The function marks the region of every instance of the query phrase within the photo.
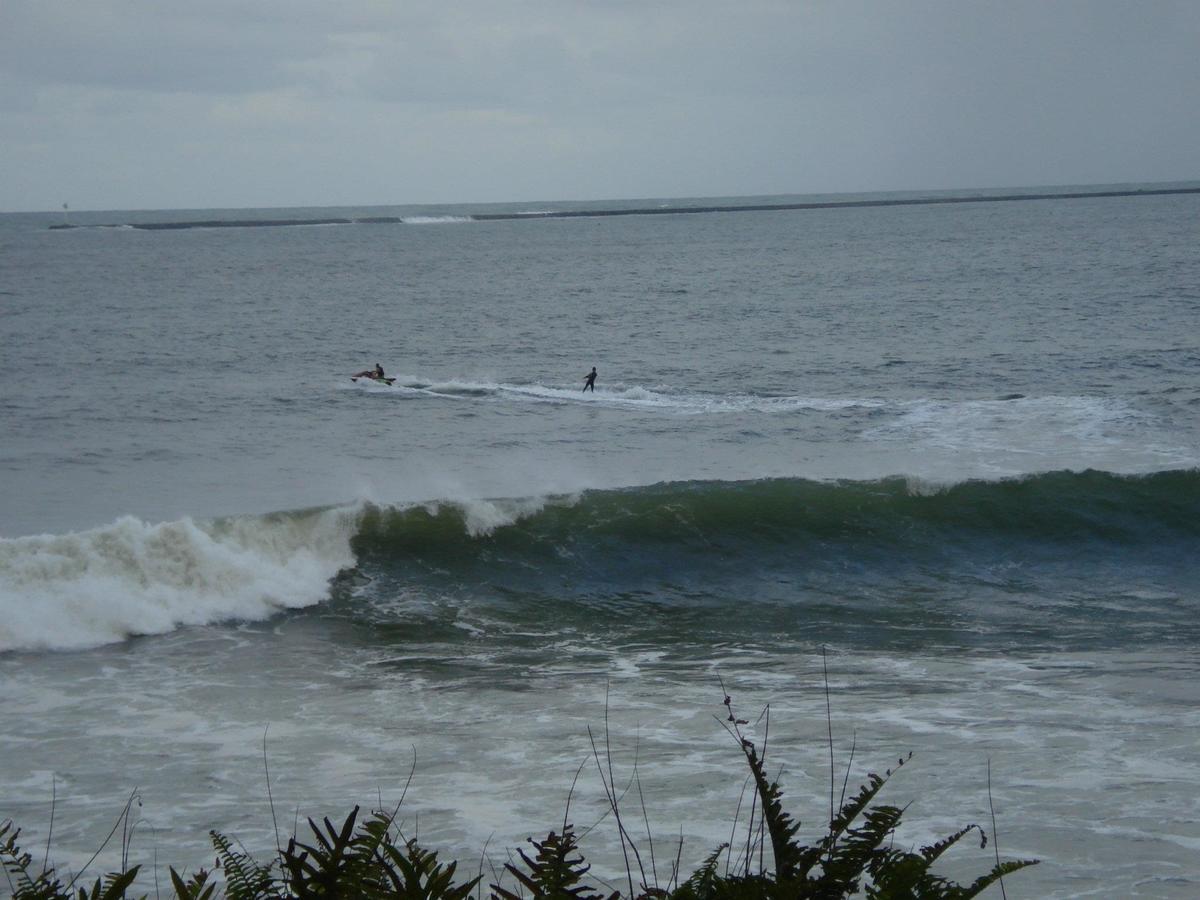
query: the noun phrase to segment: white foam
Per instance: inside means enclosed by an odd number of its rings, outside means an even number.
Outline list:
[[[231,619],[260,620],[283,609],[315,605],[327,596],[329,578],[354,562],[349,542],[358,516],[354,509],[335,509],[261,517],[243,517],[200,523],[188,518],[156,525],[126,516],[107,526],[83,532],[0,540],[0,650],[80,648],[118,641],[132,635],[164,633],[184,624],[200,624]]]
[[[449,224],[465,223],[474,221],[470,216],[406,216],[401,218],[404,225],[414,225]]]
[[[567,505],[577,502],[579,496],[550,498],[537,496],[521,499],[499,500],[475,499],[463,499],[451,501],[452,505],[462,510],[466,529],[470,536],[475,537],[490,535],[499,528],[514,524],[523,519],[536,514],[550,504]],[[424,504],[425,508],[435,516],[442,502]]]
[[[468,399],[541,403],[587,403],[611,407],[692,415],[753,412],[768,413],[790,413],[800,411],[838,411],[857,408],[873,409],[885,406],[885,401],[869,398],[817,398],[794,395],[770,396],[751,394],[711,394],[679,392],[663,386],[652,388],[639,385],[609,384],[586,393],[578,386],[549,385],[540,383],[519,384],[458,379],[436,380],[401,374],[394,383],[405,392],[452,399]]]
[[[373,378],[353,376],[349,383],[339,382],[339,387],[350,390],[358,390],[388,392],[392,392],[396,390],[394,386],[384,381],[382,382]]]
[[[1179,448],[1154,447],[1147,442],[1156,425],[1153,417],[1118,398],[1054,395],[1003,400],[946,400],[924,399],[902,403],[900,417],[864,431],[866,440],[912,444],[957,452],[1004,454],[1022,457],[1040,467],[1054,467],[1064,460],[1100,468],[1150,467],[1177,459]]]

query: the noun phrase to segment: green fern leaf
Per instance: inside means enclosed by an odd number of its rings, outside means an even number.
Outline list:
[[[556,900],[605,900],[604,895],[599,894],[581,881],[590,869],[581,855],[575,855],[579,849],[572,825],[565,825],[562,835],[551,831],[543,841],[530,840],[537,853],[533,859],[520,847],[517,852],[529,872],[522,871],[510,862],[504,866],[535,898],[552,898]],[[511,900],[520,900],[519,896],[492,884],[493,896]]]
[[[264,866],[255,860],[247,853],[234,847],[232,841],[221,833],[214,830],[210,832],[210,839],[217,853],[226,881],[225,893],[228,900],[265,900],[279,896],[272,870],[274,864]]]
[[[985,889],[1003,877],[1025,868],[1038,864],[1039,860],[1027,859],[1025,860],[1012,860],[999,863],[990,871],[965,888],[960,896],[965,900],[975,897]]]

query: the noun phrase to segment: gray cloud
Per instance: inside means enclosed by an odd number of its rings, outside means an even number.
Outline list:
[[[0,210],[77,207],[194,207],[735,194],[1099,182],[1196,178],[1200,129],[1194,107],[1200,92],[1200,5],[1190,2],[738,2],[415,2],[283,0],[184,2],[177,0],[6,0],[0,7]]]

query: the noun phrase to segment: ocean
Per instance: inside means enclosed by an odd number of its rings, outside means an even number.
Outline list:
[[[0,816],[23,826],[25,843],[70,870],[84,865],[135,796],[131,861],[159,870],[212,865],[207,829],[219,829],[267,860],[280,830],[400,801],[407,834],[490,881],[521,842],[560,826],[568,803],[595,875],[621,886],[625,873],[592,748],[610,759],[638,838],[652,835],[660,884],[676,855],[691,868],[733,833],[747,772],[722,725],[724,692],[764,740],[804,839],[821,835],[835,791],[914,753],[881,798],[907,808],[897,843],[916,847],[973,822],[992,827],[1001,857],[1042,860],[1005,880],[1008,897],[1197,897],[1200,879],[1200,193],[994,200],[980,193],[314,209],[0,215]],[[965,880],[991,867],[995,847],[958,846],[940,871]],[[668,213],[675,207],[781,206],[813,202],[829,207]],[[863,205],[862,200],[978,198],[978,202]],[[378,362],[394,384],[350,380]],[[209,226],[145,230],[133,225],[196,222]],[[113,843],[89,873],[120,859]]]

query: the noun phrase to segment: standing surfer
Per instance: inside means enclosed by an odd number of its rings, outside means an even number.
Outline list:
[[[590,388],[594,394],[594,383],[597,376],[597,369],[593,366],[590,372],[585,376],[585,384],[583,390],[584,393]]]

